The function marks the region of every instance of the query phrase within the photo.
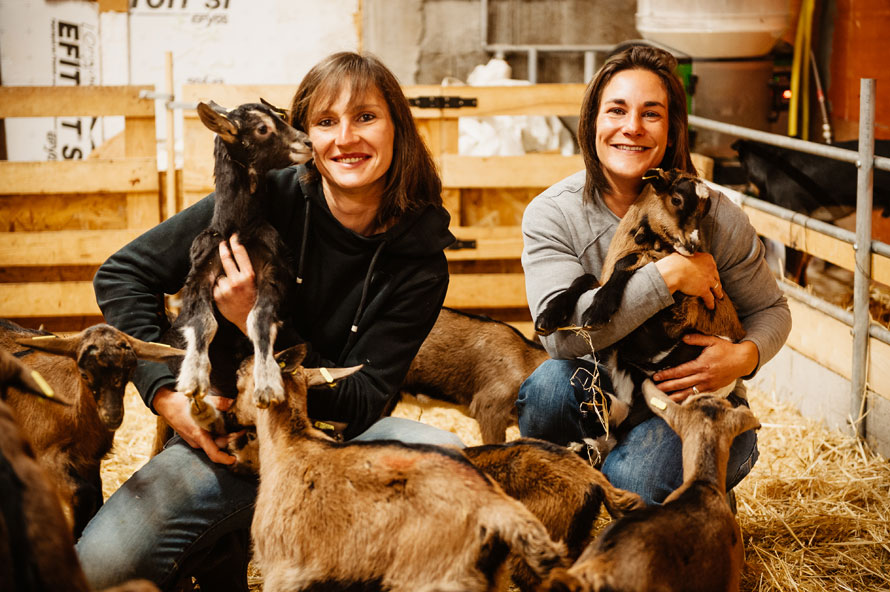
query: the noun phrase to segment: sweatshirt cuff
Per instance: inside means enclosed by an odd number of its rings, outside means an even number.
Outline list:
[[[138,362],[132,380],[146,405],[153,413],[157,414],[153,407],[153,400],[159,388],[166,386],[175,389],[176,379],[173,373],[166,364],[158,362],[151,362],[142,360]]]

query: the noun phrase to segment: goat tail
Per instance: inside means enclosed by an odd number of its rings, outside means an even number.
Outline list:
[[[609,514],[613,518],[618,518],[629,512],[645,507],[645,503],[639,495],[633,492],[617,488],[607,482],[603,487],[603,502]]]
[[[552,541],[544,525],[519,502],[509,498],[507,502],[512,506],[510,513],[494,511],[489,516],[508,516],[507,520],[498,520],[499,524],[490,524],[494,536],[501,537],[517,559],[525,565],[542,581],[546,581],[553,569],[566,567],[568,563],[566,545],[562,542]]]

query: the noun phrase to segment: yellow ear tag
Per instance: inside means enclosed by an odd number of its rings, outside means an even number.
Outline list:
[[[328,384],[334,384],[334,378],[328,370],[328,369],[324,367],[320,367],[319,370],[322,376]]]
[[[55,339],[58,337],[54,335],[43,335],[41,336],[35,336],[30,338],[30,339],[35,340],[40,340]]]
[[[286,365],[285,362],[281,361],[279,362],[278,363],[279,367],[283,369]]]
[[[666,409],[667,405],[666,402],[659,398],[653,396],[650,399],[650,404],[659,409],[662,410]]]
[[[54,391],[41,375],[36,371],[32,369],[31,374],[32,379],[38,384],[42,390],[45,396],[50,397],[54,397]]]
[[[153,345],[161,346],[163,347],[172,348],[172,346],[168,344],[156,342],[149,342]]]

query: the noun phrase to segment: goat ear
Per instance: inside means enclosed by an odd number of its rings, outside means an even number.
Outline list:
[[[298,344],[282,351],[276,354],[275,358],[281,368],[281,372],[294,372],[301,364],[306,355],[307,349],[306,344]]]
[[[659,389],[651,379],[647,378],[642,385],[642,391],[646,402],[649,407],[655,414],[664,419],[671,426],[671,419],[676,412],[679,405],[669,398],[664,392]]]
[[[260,100],[261,103],[273,111],[285,121],[289,121],[289,114],[288,110],[278,107],[272,104],[261,97]]]
[[[205,126],[219,136],[225,143],[234,143],[237,139],[238,128],[228,117],[225,111],[221,112],[213,107],[219,108],[219,106],[212,102],[209,104],[202,102],[198,104],[197,111],[200,119]]]
[[[10,353],[0,350],[0,383],[11,385],[25,391],[65,405],[70,405],[70,402],[57,397],[52,388],[40,374],[23,363]],[[5,389],[0,389],[0,394],[5,395]]]
[[[332,386],[341,380],[351,375],[361,369],[363,365],[358,365],[353,367],[343,368],[304,368],[304,372],[306,376],[308,386],[317,386],[325,384]]]
[[[733,417],[733,429],[736,436],[746,431],[759,429],[761,425],[758,419],[748,407],[742,405],[731,410]]]
[[[77,359],[77,350],[81,340],[82,332],[75,335],[67,337],[61,337],[53,335],[44,335],[32,337],[20,337],[15,339],[16,343],[37,350],[53,354],[67,356],[73,359]]]
[[[666,192],[670,186],[671,181],[668,174],[663,170],[659,168],[654,168],[648,170],[642,177],[643,180],[651,185],[657,192],[662,193]]]
[[[130,336],[126,336],[137,358],[150,361],[163,362],[180,358],[185,356],[185,350],[178,349],[165,344],[152,342],[146,342]]]

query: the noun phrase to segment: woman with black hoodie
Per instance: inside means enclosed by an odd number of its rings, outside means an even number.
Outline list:
[[[268,177],[268,216],[292,254],[296,280],[291,307],[279,313],[285,321],[276,350],[299,338],[310,345],[306,366],[364,366],[336,386],[309,393],[309,415],[315,419],[346,423],[346,439],[400,439],[404,441],[462,445],[454,435],[419,423],[382,416],[439,313],[449,281],[444,249],[452,240],[435,165],[416,128],[407,101],[394,75],[374,57],[345,52],[326,57],[305,76],[293,99],[290,122],[310,135],[314,159],[305,165],[274,171]],[[86,528],[76,548],[92,587],[103,588],[134,578],[146,578],[169,590],[185,577],[196,576],[203,590],[246,590],[249,532],[257,483],[236,476],[225,467],[235,460],[217,447],[222,444],[192,422],[186,397],[175,391],[175,377],[164,364],[141,363],[133,379],[148,407],[166,419],[178,434],[114,494]],[[211,195],[136,239],[104,263],[93,280],[98,301],[107,322],[142,340],[157,340],[168,327],[161,296],[179,291],[190,268],[189,248],[196,235],[209,224],[214,206]],[[225,274],[218,279],[214,292],[216,306],[229,323],[221,322],[216,339],[224,341],[243,328],[255,297],[253,272],[245,249],[232,237],[219,245]],[[223,396],[234,396],[234,377],[214,377],[213,390]]]

